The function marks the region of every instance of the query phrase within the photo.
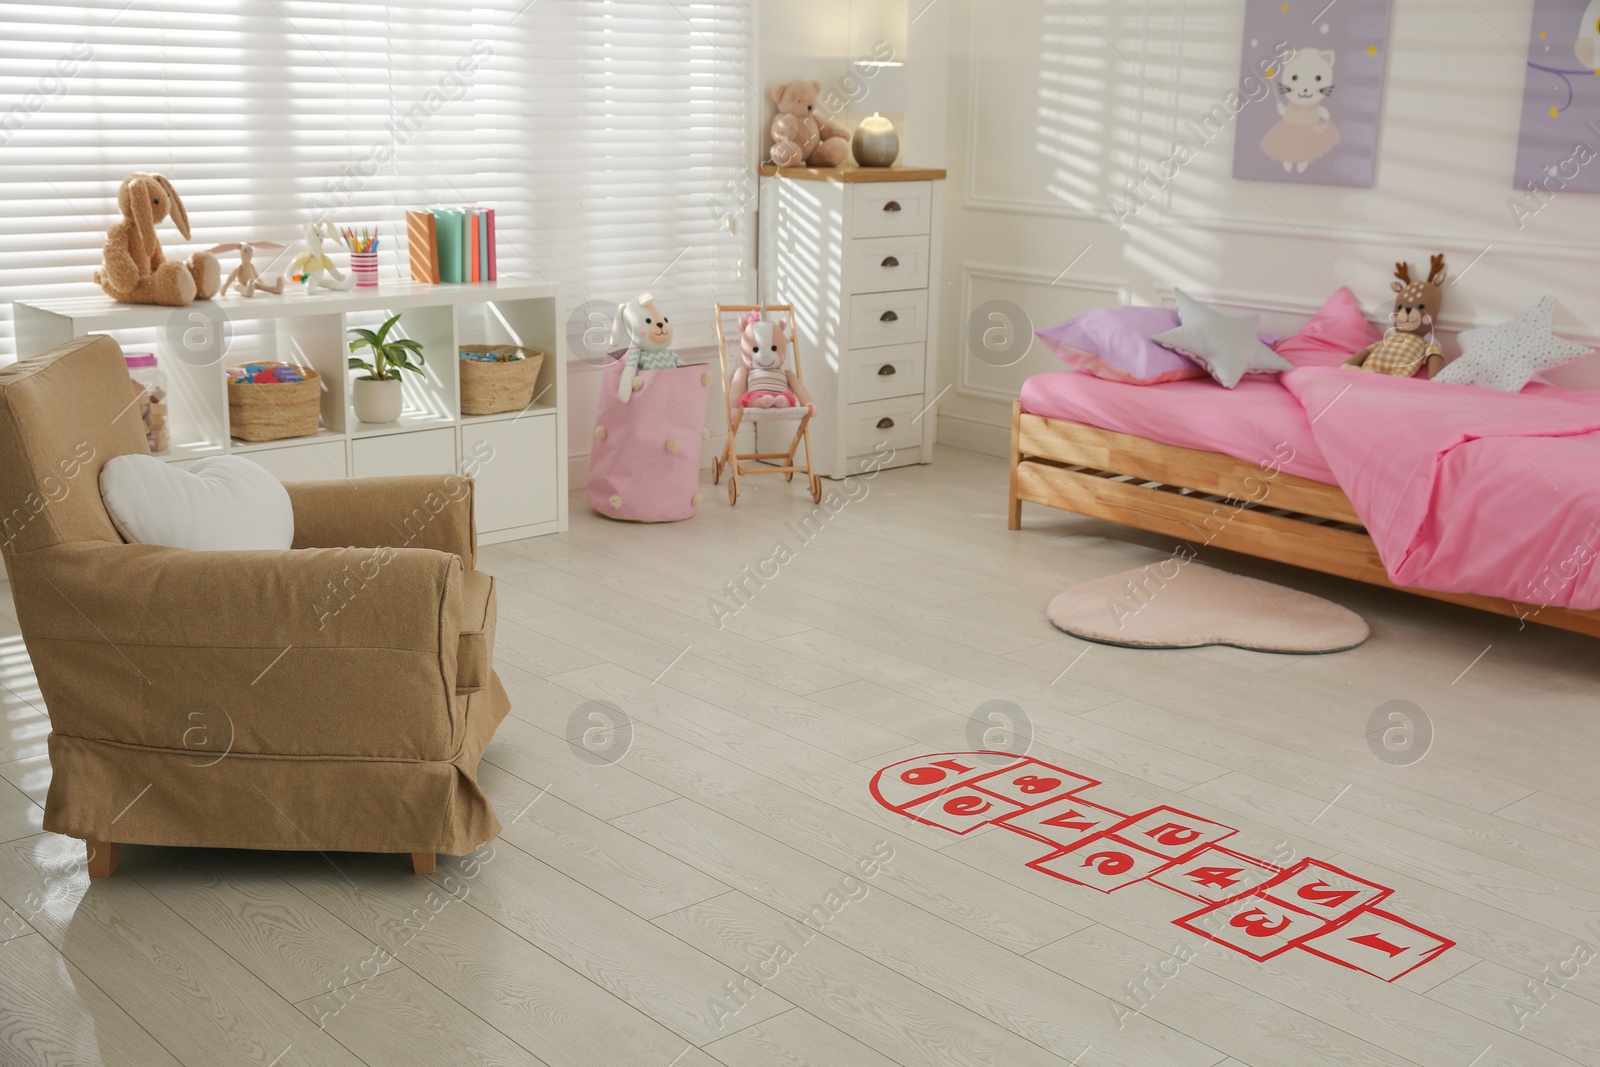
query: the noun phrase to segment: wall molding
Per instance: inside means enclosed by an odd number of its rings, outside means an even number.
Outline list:
[[[1110,212],[1098,213],[1064,204],[1035,201],[1027,201],[971,193],[973,175],[969,175],[968,189],[963,198],[963,207],[969,210],[1028,216],[1042,216],[1111,225],[1113,221]]]
[[[1001,421],[945,412],[941,412],[939,427],[938,442],[941,446],[951,447],[986,455],[1009,458],[1011,429],[1009,418]]]
[[[980,158],[977,142],[979,125],[977,121],[982,59],[980,39],[980,0],[974,0],[969,6],[970,51],[967,92],[965,187],[962,192],[964,209],[1023,215],[1042,215],[1079,221],[1110,222],[1110,211],[1103,214],[1059,202],[1021,200],[978,193],[978,162]]]
[[[1113,296],[1117,305],[1132,303],[1132,284],[1129,279],[1095,275],[1052,275],[1047,272],[974,261],[963,261],[961,269],[961,321],[966,324],[973,311],[972,291],[974,278],[1026,284]],[[969,375],[973,360],[966,344],[965,328],[963,329],[960,346],[956,390],[959,395],[1009,404],[1017,399],[1013,392],[1000,390],[971,382]]]
[[[1162,211],[1155,223],[1168,222],[1206,232],[1284,239],[1313,239],[1332,243],[1393,248],[1397,245],[1472,257],[1499,254],[1521,258],[1600,264],[1600,248],[1523,239],[1443,238],[1405,231],[1389,231],[1293,223],[1273,223],[1268,221],[1224,216],[1212,217],[1191,215],[1173,211]]]

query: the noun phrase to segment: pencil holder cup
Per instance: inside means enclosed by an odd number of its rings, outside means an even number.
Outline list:
[[[358,287],[374,287],[378,285],[378,264],[376,252],[350,252],[351,268]]]

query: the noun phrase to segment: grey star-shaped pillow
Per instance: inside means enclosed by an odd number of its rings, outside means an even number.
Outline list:
[[[1459,335],[1463,354],[1443,369],[1433,380],[1448,384],[1467,385],[1513,393],[1521,391],[1538,372],[1569,363],[1592,352],[1588,346],[1558,337],[1551,331],[1556,298],[1547,295],[1518,318],[1498,326],[1468,330]]]
[[[1175,351],[1196,363],[1221,385],[1232,390],[1246,373],[1280,373],[1292,369],[1292,365],[1259,340],[1259,316],[1233,316],[1223,314],[1198,303],[1180,290],[1174,290],[1174,298],[1181,325],[1176,329],[1154,336],[1153,342]]]

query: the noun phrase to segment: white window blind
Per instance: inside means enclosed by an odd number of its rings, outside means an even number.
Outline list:
[[[128,171],[166,173],[188,209],[192,241],[161,223],[161,239],[169,259],[222,242],[275,239],[291,245],[264,274],[282,273],[306,222],[322,214],[341,224],[381,226],[380,265],[384,277],[409,276],[402,234],[406,207],[478,204],[497,208],[499,274],[563,282],[571,307],[588,300],[623,300],[648,288],[676,323],[680,346],[711,342],[711,302],[746,297],[751,226],[726,222],[751,207],[753,161],[752,0],[467,0],[455,3],[300,0],[0,1],[0,363],[14,357],[10,301],[93,294],[105,228],[117,220],[116,190]]]

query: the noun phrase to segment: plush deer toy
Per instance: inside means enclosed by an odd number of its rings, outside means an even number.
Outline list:
[[[1442,286],[1446,276],[1444,254],[1432,256],[1429,277],[1424,281],[1412,281],[1409,263],[1398,263],[1392,288],[1397,294],[1391,328],[1381,341],[1354,354],[1344,365],[1393,376],[1412,377],[1423,367],[1422,377],[1431,380],[1443,366],[1443,353],[1432,334],[1444,299]]]
[[[94,280],[108,295],[121,302],[175,306],[187,305],[197,298],[208,299],[217,293],[221,280],[220,266],[213,255],[203,252],[193,254],[185,264],[165,261],[156,232],[156,224],[169,217],[185,240],[191,236],[185,208],[165,175],[136,171],[125,178],[118,191],[118,205],[124,220],[108,228],[103,251],[103,269],[94,273]]]

